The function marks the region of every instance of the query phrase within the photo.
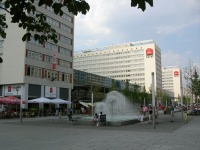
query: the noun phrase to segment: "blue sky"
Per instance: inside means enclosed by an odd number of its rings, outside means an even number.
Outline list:
[[[75,42],[74,40],[75,51],[97,48],[102,48],[109,45],[140,41],[154,39],[161,49],[162,59],[162,66],[172,66],[187,67],[190,61],[200,69],[200,0],[154,0],[154,7],[147,6],[145,13],[135,7],[131,7],[130,4],[131,0],[86,0],[90,5],[90,11],[85,15],[79,15],[75,17]]]

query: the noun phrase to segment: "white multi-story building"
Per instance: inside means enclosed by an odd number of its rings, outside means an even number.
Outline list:
[[[103,49],[88,50],[80,52],[77,52],[74,56],[74,69],[75,69],[95,74],[102,76],[104,76],[118,80],[124,81],[128,80],[129,83],[136,84],[140,86],[145,86],[146,90],[149,91],[149,87],[151,87],[152,82],[152,78],[151,74],[154,72],[155,83],[155,87],[161,89],[162,85],[161,59],[161,51],[157,44],[152,40],[145,41],[141,41],[135,42],[116,45],[108,46]]]
[[[171,97],[175,99],[173,100],[178,100],[178,97],[181,97],[182,83],[182,73],[180,68],[175,66],[172,66],[168,67],[162,67],[162,87],[165,92]]]
[[[41,97],[56,98],[60,98],[64,99],[71,100],[71,90],[73,87],[73,71],[72,64],[73,58],[73,54],[74,26],[74,15],[65,10],[63,16],[56,15],[50,7],[46,6],[38,7],[36,4],[36,13],[42,13],[46,15],[47,21],[56,31],[58,36],[58,43],[56,44],[50,41],[45,42],[41,45],[31,37],[30,41],[24,42],[22,41],[22,37],[27,31],[19,28],[18,29],[18,24],[11,23],[11,19],[9,14],[5,10],[0,10],[0,13],[6,15],[7,23],[9,27],[5,30],[7,35],[5,40],[1,40],[0,49],[0,54],[3,59],[3,63],[0,64],[0,92],[1,96],[6,96],[11,95],[19,97],[21,96],[23,100],[27,101],[31,99]],[[18,90],[15,88],[18,87]]]

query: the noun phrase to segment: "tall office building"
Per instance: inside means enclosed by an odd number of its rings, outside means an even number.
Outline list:
[[[129,83],[136,84],[140,86],[144,86],[148,92],[151,86],[152,82],[152,77],[151,75],[154,71],[155,87],[161,89],[162,87],[162,83],[161,60],[161,51],[157,44],[152,40],[148,40],[146,41],[141,41],[116,45],[108,46],[103,49],[85,50],[86,51],[77,52],[74,56],[74,69],[75,69],[95,74],[102,76],[104,76],[118,80],[124,81],[128,80]]]
[[[64,99],[71,100],[71,90],[73,87],[73,70],[72,66],[73,56],[72,58],[73,53],[74,27],[74,15],[65,10],[62,16],[57,15],[53,12],[52,8],[45,5],[41,7],[36,6],[36,13],[42,13],[46,15],[46,21],[56,30],[58,37],[58,43],[56,44],[50,41],[45,42],[41,45],[31,37],[30,41],[24,42],[22,41],[22,37],[27,31],[17,27],[19,25],[11,23],[11,18],[9,14],[4,10],[0,10],[0,13],[6,15],[7,23],[9,27],[6,30],[7,35],[6,39],[2,39],[0,43],[1,57],[3,58],[3,62],[0,66],[0,92],[1,96],[6,96],[11,95],[15,96],[20,97],[25,100],[41,97],[56,98],[60,98]]]
[[[172,66],[168,67],[162,67],[162,87],[165,92],[171,97],[175,100],[178,100],[178,96],[179,97],[181,96],[182,82],[182,73],[180,68],[175,66]]]

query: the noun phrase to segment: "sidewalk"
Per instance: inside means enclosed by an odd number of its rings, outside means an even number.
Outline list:
[[[54,117],[24,118],[22,124],[20,124],[20,119],[0,120],[0,134],[1,132],[0,149],[3,150],[63,150],[199,150],[200,144],[200,116],[188,116],[189,121],[186,125],[181,117],[181,113],[175,113],[175,122],[171,122],[170,115],[160,115],[158,119],[158,123],[155,129],[153,129],[153,125],[146,122],[145,121],[143,125],[139,123],[130,125],[117,127],[105,126],[98,127],[94,126],[84,125],[73,125],[69,124],[65,118],[59,119]]]

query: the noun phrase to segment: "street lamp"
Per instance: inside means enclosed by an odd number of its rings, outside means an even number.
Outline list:
[[[20,95],[20,123],[22,123],[22,100]],[[16,88],[17,94],[18,97],[18,92],[21,87],[22,86],[17,86]]]

